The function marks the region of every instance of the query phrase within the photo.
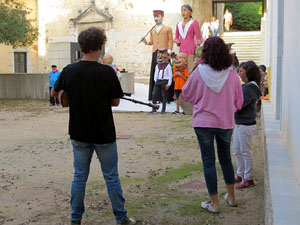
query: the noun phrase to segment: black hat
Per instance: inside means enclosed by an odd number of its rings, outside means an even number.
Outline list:
[[[52,68],[57,67],[56,65],[53,65],[51,66]]]

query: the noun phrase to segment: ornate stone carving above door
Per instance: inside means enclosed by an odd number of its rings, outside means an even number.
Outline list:
[[[111,14],[110,16],[109,9],[106,5],[103,10],[98,8],[95,4],[95,0],[91,0],[91,3],[89,7],[83,10],[79,9],[78,8],[78,13],[76,17],[75,18],[71,18],[69,22],[70,24],[74,29],[74,32],[76,29],[76,33],[78,33],[83,30],[87,28],[92,26],[101,28],[107,31],[111,29],[113,24],[113,18]]]

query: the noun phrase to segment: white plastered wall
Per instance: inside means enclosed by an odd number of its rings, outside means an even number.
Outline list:
[[[271,68],[271,100],[273,107],[273,108],[275,112],[277,101],[276,103],[276,99],[277,91],[276,93],[277,87],[277,59],[278,51],[277,53],[278,38],[277,40],[278,33],[277,20],[278,4],[278,0],[272,0],[270,5],[269,16],[270,24],[269,22],[270,28],[270,38],[272,39],[270,43],[270,50],[269,54],[270,56],[269,60],[269,64]]]
[[[300,99],[299,101],[300,93],[300,76],[299,72],[300,56],[300,25],[299,21],[300,17],[299,13],[300,9],[300,0],[290,0],[288,1],[284,1],[284,39],[283,50],[282,87],[282,118],[281,120],[283,136],[288,148],[299,183],[300,183],[300,137],[299,139],[300,131]]]
[[[300,140],[299,136],[300,132],[300,103],[299,99],[300,93],[300,77],[299,73],[300,57],[300,42],[300,23],[296,22],[300,20],[300,0],[294,0],[285,1],[281,0],[268,0],[268,6],[266,18],[266,45],[265,47],[266,53],[264,58],[267,66],[271,66],[271,101],[275,114],[279,107],[280,110],[279,117],[281,124],[281,130],[290,156],[292,161],[293,167],[299,183],[300,183]],[[278,15],[283,12],[283,31],[278,30]],[[282,58],[278,49],[281,40],[283,48]],[[282,66],[281,73],[278,69],[278,65],[282,59]],[[278,38],[283,36],[283,41]],[[282,79],[279,83],[277,79]]]

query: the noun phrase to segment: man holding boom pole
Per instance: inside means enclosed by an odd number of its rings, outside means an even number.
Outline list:
[[[84,203],[86,183],[88,178],[92,156],[95,151],[99,160],[114,214],[117,224],[127,225],[137,223],[132,219],[127,217],[127,212],[124,206],[125,202],[122,191],[118,170],[118,156],[116,140],[116,135],[111,106],[118,106],[123,93],[118,79],[115,72],[111,67],[98,63],[99,58],[106,40],[106,36],[103,30],[94,27],[81,31],[78,37],[78,41],[83,57],[79,62],[68,65],[62,71],[51,92],[52,96],[57,97],[59,92],[63,90],[68,94],[69,106],[69,132],[73,150],[74,160],[73,164],[74,168],[74,177],[71,189],[71,202],[72,211],[70,220],[72,224],[81,224],[82,216],[85,210]]]
[[[154,81],[154,76],[155,68],[157,64],[157,55],[158,49],[167,49],[170,55],[173,48],[173,35],[171,27],[166,26],[162,23],[164,16],[164,11],[160,10],[153,10],[153,14],[155,23],[156,24],[150,31],[150,40],[148,43],[144,36],[141,40],[144,44],[149,45],[153,45],[152,52],[152,58],[150,74],[149,90],[148,99],[150,102],[152,99],[152,94],[155,82]]]

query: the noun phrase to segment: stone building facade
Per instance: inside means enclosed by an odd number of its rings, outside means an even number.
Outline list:
[[[5,73],[24,72],[31,73],[39,71],[38,64],[38,53],[36,49],[37,49],[37,45],[29,47],[19,48],[13,49],[12,47],[1,44],[0,45],[0,73]],[[29,8],[32,10],[30,16],[29,14],[30,19],[37,19],[37,1],[35,0],[21,0],[19,1],[24,2],[27,6]]]
[[[148,76],[149,74],[152,53],[151,52],[152,48],[143,44],[138,42],[154,24],[152,10],[157,9],[161,9],[165,11],[165,15],[164,24],[171,27],[175,36],[176,25],[181,19],[181,13],[180,8],[182,4],[187,3],[191,5],[194,11],[193,16],[201,25],[204,18],[210,18],[212,13],[212,5],[211,0],[189,0],[185,1],[179,0],[154,0],[150,1],[144,0],[53,0],[49,1],[45,0],[25,0],[27,6],[32,9],[31,16],[37,20],[40,35],[37,44],[33,47],[13,49],[11,47],[0,45],[1,55],[3,62],[0,66],[0,73],[12,73],[17,72],[14,57],[19,52],[25,53],[26,68],[25,72],[34,73],[47,72],[52,64],[56,64],[61,69],[68,64],[74,62],[80,58],[79,48],[77,44],[77,36],[80,31],[88,27],[93,26],[103,28],[106,32],[108,40],[105,47],[105,51],[113,55],[119,68],[124,68],[130,72],[134,72],[136,76]],[[178,48],[174,44],[174,51],[178,53]]]

